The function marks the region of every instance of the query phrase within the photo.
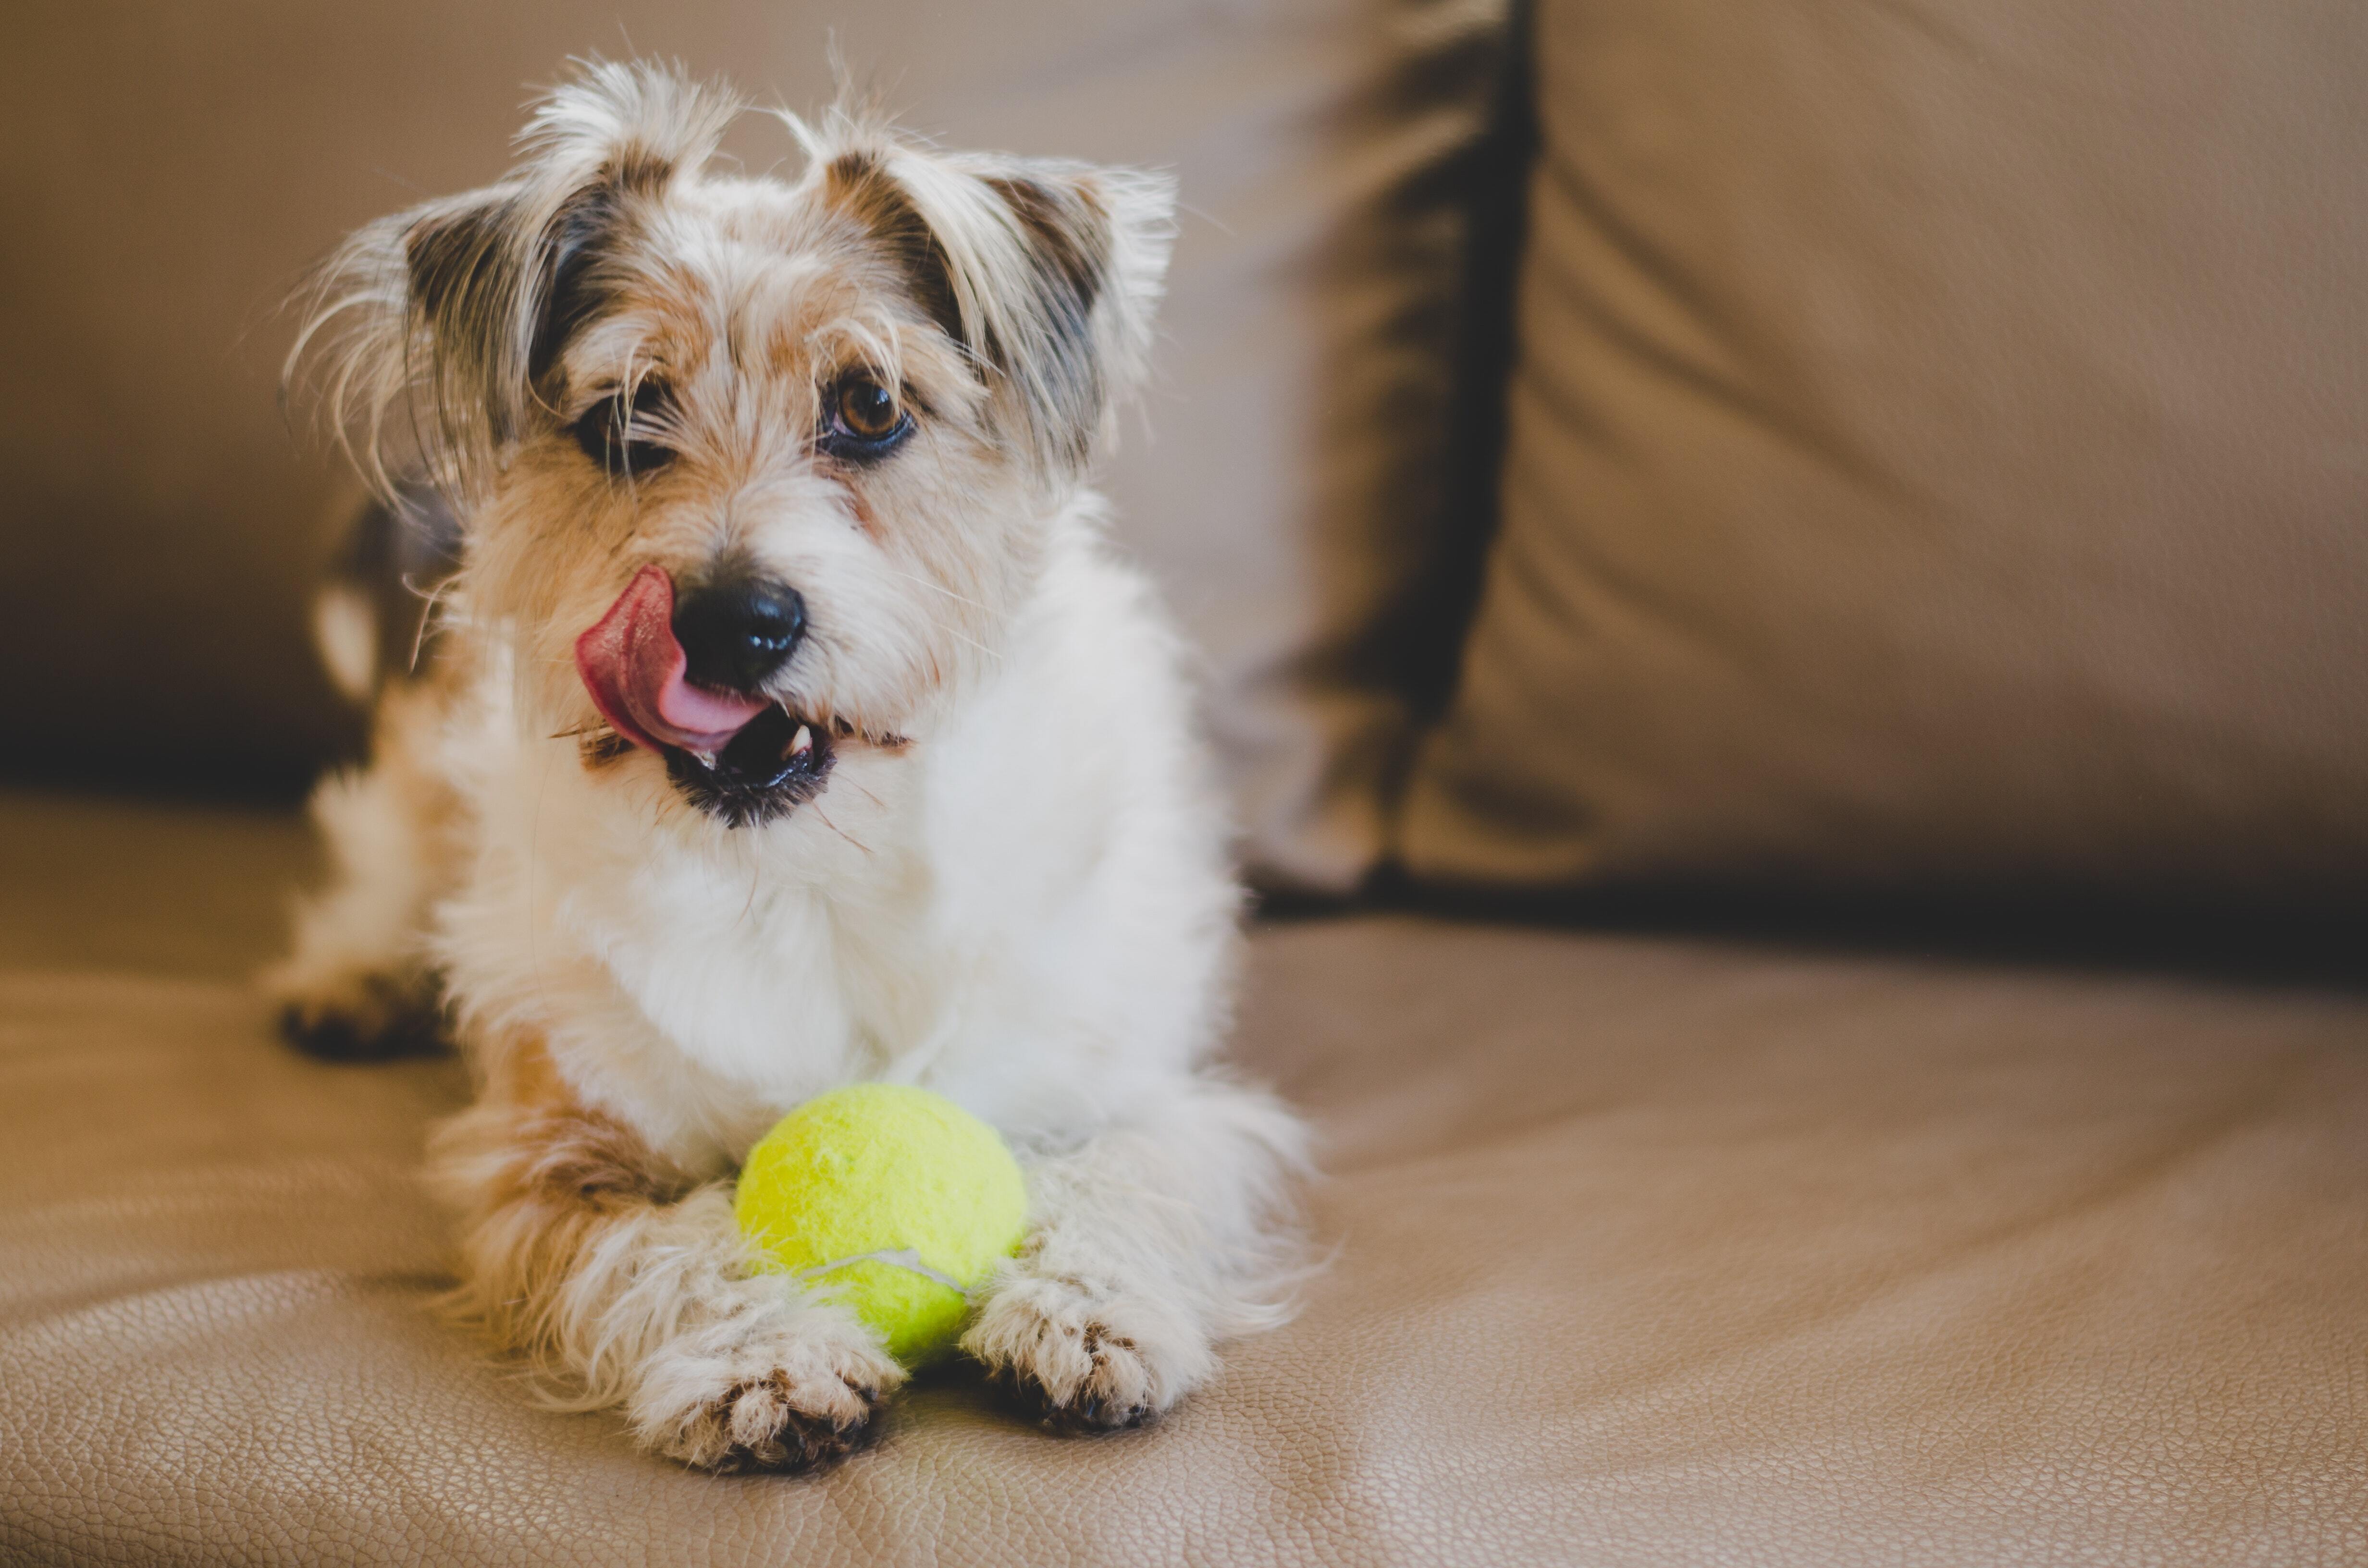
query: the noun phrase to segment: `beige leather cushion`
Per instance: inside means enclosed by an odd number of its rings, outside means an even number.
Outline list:
[[[45,6],[14,21],[0,62],[0,333],[13,347],[0,394],[0,719],[17,763],[130,774],[144,784],[305,774],[347,722],[315,669],[304,630],[309,592],[352,494],[334,464],[300,460],[274,397],[290,324],[272,313],[305,266],[361,221],[498,175],[529,83],[552,81],[571,52],[668,54],[803,107],[829,99],[828,40],[917,126],[961,143],[1172,166],[1186,201],[1155,387],[1110,474],[1124,542],[1154,566],[1208,663],[1212,718],[1259,874],[1281,886],[1346,887],[1381,851],[1381,779],[1400,774],[1408,722],[1389,667],[1439,526],[1449,316],[1461,229],[1456,161],[1476,136],[1504,38],[1495,0],[1162,0],[1120,7],[1062,0],[1001,6],[765,4],[475,4],[188,6]],[[732,147],[760,170],[788,156],[787,137],[752,123]]]
[[[1534,887],[1691,877],[2359,892],[2368,878],[2368,8],[2339,0],[1912,0],[1879,6],[1812,0],[1542,0],[1536,59],[1544,153],[1534,178],[1503,528],[1452,714],[1423,750],[1402,833],[1405,859],[1430,877]]]
[[[379,1562],[1512,1564],[2247,1563],[2289,1568],[2361,1561],[2368,1530],[2368,1004],[2357,995],[1374,917],[1270,927],[1257,937],[1239,1055],[1315,1111],[1330,1141],[1317,1224],[1339,1254],[1290,1327],[1232,1350],[1221,1379],[1159,1427],[1103,1441],[1067,1442],[1011,1423],[960,1375],[902,1400],[879,1447],[821,1480],[706,1479],[633,1454],[609,1417],[548,1414],[427,1312],[445,1269],[440,1225],[410,1182],[425,1122],[462,1092],[450,1063],[341,1070],[298,1060],[269,1040],[260,1006],[214,978],[222,933],[176,955],[157,940],[200,909],[260,942],[259,881],[220,886],[229,856],[285,862],[247,824],[198,839],[56,807],[0,814],[0,839],[37,824],[94,865],[111,837],[138,836],[161,874],[146,904],[84,923],[79,950],[0,920],[0,1560],[17,1563]],[[107,900],[7,883],[9,899],[95,913]]]

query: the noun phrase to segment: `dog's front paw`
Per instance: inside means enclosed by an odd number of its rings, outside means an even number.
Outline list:
[[[827,1466],[867,1442],[879,1402],[905,1375],[850,1316],[814,1310],[746,1333],[722,1325],[660,1349],[646,1369],[631,1413],[635,1428],[650,1448],[689,1465],[712,1471],[798,1472]]]
[[[337,1062],[378,1061],[432,1052],[444,1047],[441,1013],[432,981],[423,977],[359,972],[310,984],[275,975],[267,984],[279,1004],[279,1023],[282,1035],[299,1049],[318,1059]]]
[[[1093,1288],[1082,1280],[1020,1274],[1008,1278],[992,1296],[962,1342],[963,1350],[985,1365],[991,1377],[1047,1428],[1070,1433],[1105,1432],[1140,1426],[1165,1411],[1205,1376],[1213,1360],[1205,1336],[1181,1316],[1137,1295]]]

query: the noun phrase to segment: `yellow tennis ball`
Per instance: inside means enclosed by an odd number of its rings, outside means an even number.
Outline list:
[[[882,1337],[889,1354],[907,1367],[918,1366],[950,1349],[968,1312],[967,1293],[1023,1240],[1028,1199],[1020,1169],[994,1129],[940,1095],[905,1085],[865,1083],[825,1094],[792,1111],[751,1150],[739,1179],[734,1210],[739,1224],[773,1265],[848,1305]]]

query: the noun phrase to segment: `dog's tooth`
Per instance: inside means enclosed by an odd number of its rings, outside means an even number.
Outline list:
[[[812,748],[813,740],[810,726],[801,723],[794,736],[790,750],[790,755],[793,756],[804,754]]]
[[[717,753],[694,750],[689,754],[703,766],[712,770],[715,768],[717,762]]]

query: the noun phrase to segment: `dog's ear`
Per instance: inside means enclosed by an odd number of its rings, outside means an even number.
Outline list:
[[[323,268],[290,368],[313,364],[323,372],[324,401],[341,435],[357,441],[365,472],[383,481],[385,419],[401,403],[433,421],[435,437],[414,454],[449,488],[464,489],[531,426],[568,340],[598,312],[609,279],[606,268],[638,210],[707,160],[741,104],[727,93],[650,63],[592,62],[539,104],[519,141],[522,161],[498,185],[423,205],[361,230]]]
[[[857,220],[899,265],[922,309],[959,345],[1020,423],[1041,464],[1056,472],[1082,469],[1116,402],[1138,383],[1146,363],[1173,232],[1174,185],[1166,175],[1053,160],[942,155],[841,122],[837,145],[797,126],[814,153],[827,200]]]

